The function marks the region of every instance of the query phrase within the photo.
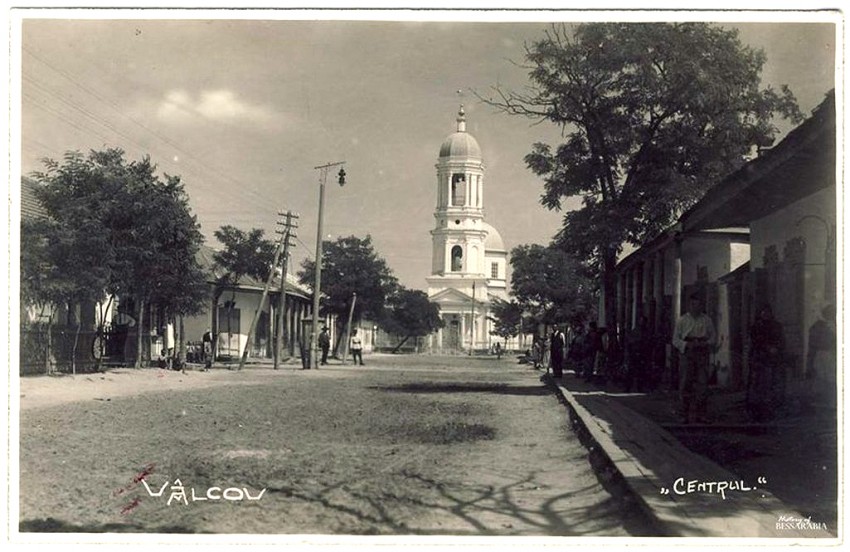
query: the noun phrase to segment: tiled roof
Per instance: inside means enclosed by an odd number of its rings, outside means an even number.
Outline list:
[[[35,190],[39,185],[37,182],[26,177],[22,177],[21,186],[21,219],[32,219],[47,218],[48,214],[41,203],[37,198],[35,194]]]
[[[222,274],[221,270],[216,266],[213,256],[215,252],[213,248],[203,245],[199,250],[196,256],[199,264],[208,275],[209,282],[212,282]],[[298,283],[293,275],[287,273],[286,278],[286,290],[288,294],[301,296],[307,298],[311,296],[311,290]],[[261,289],[265,286],[265,282],[256,279],[249,276],[242,276],[238,281],[237,286],[246,288]],[[271,290],[274,291],[279,290],[280,282],[280,278],[276,275],[273,280]]]

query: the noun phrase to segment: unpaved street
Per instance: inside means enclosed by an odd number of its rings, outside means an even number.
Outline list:
[[[366,367],[330,366],[317,371],[253,369],[241,371],[167,373],[153,369],[64,378],[34,378],[21,381],[21,530],[333,534],[505,535],[626,535],[646,532],[641,520],[605,491],[587,461],[588,453],[568,427],[565,410],[533,371],[512,359],[370,356]],[[187,494],[186,504],[175,493],[177,478]],[[151,496],[140,479],[162,496]],[[229,488],[229,500],[219,496]]]

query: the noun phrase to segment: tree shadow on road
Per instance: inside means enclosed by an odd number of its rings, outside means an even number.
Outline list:
[[[624,529],[630,536],[648,536],[656,533],[639,510],[614,495],[599,499],[601,483],[595,483],[576,490],[551,496],[539,502],[533,495],[544,485],[538,481],[536,472],[500,486],[434,480],[421,474],[405,470],[395,475],[403,477],[402,484],[392,486],[392,490],[359,489],[356,481],[341,482],[313,492],[291,487],[268,488],[271,493],[279,493],[351,516],[355,529],[346,532],[361,534],[462,535],[495,536],[499,535],[580,536],[615,534]]]
[[[551,395],[552,391],[544,387],[536,386],[515,386],[504,384],[481,383],[477,382],[441,383],[420,382],[393,386],[373,386],[368,389],[391,392],[424,394],[425,393],[488,393],[500,395],[535,396]]]

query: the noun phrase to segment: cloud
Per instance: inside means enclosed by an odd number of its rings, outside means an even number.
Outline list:
[[[235,92],[226,89],[201,91],[194,96],[187,91],[178,89],[169,91],[159,103],[156,109],[157,118],[164,121],[183,124],[187,124],[200,119],[233,124],[246,123],[256,124],[262,126],[275,126],[281,117],[268,107],[250,103],[239,98]]]

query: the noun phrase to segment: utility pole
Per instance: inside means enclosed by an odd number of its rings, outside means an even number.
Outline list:
[[[240,370],[244,367],[249,351],[253,343],[254,331],[264,304],[269,292],[274,275],[274,270],[277,265],[284,243],[284,235],[282,235],[275,248],[274,259],[269,272],[260,301],[250,325],[248,331],[246,343],[237,369]]]
[[[310,367],[317,369],[318,349],[318,329],[321,288],[322,250],[323,209],[325,186],[329,169],[338,166],[344,165],[345,161],[340,162],[336,162],[314,167],[314,169],[320,170],[320,186],[315,263],[315,273],[313,291],[313,302],[312,325],[310,348]],[[345,184],[345,170],[341,168],[338,175],[338,182],[341,186]]]
[[[346,340],[344,346],[344,350],[342,362],[344,365],[349,351],[349,344],[351,332],[351,328],[354,310],[356,302],[357,296],[356,291],[352,295],[352,301],[350,309],[347,323],[347,327]]]
[[[472,293],[471,316],[471,324],[470,322],[471,330],[471,340],[470,347],[469,356],[473,355],[475,335],[475,283],[473,280],[472,289]]]
[[[286,220],[283,240],[284,244],[279,293],[278,319],[277,326],[278,329],[275,342],[274,355],[274,369],[278,369],[282,358],[283,350],[283,337],[285,318],[285,297],[286,279],[289,254],[289,248],[296,245],[289,240],[297,236],[293,229],[298,227],[297,223],[292,220],[300,218],[298,214],[288,210],[285,214]],[[281,216],[285,213],[279,213]]]

